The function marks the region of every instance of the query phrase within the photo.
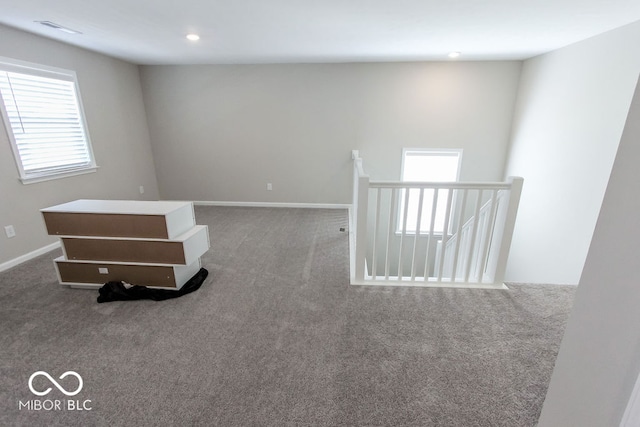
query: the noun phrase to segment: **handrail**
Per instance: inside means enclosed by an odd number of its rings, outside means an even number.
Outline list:
[[[510,188],[510,182],[426,182],[404,181],[370,181],[370,188],[396,188],[400,189],[407,188],[418,189],[422,188],[427,189],[490,189],[505,189],[505,190]]]

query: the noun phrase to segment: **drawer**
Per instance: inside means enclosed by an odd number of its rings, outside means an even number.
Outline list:
[[[192,202],[152,201],[84,200],[77,200],[71,202],[47,208],[41,210],[48,234],[59,236],[88,236],[173,239],[191,229],[196,224]]]
[[[173,240],[147,240],[141,239],[62,237],[63,250],[67,260],[92,260],[143,263],[176,264],[189,265],[206,252],[210,246],[207,226],[198,225]]]
[[[176,290],[181,288],[186,282],[198,272],[201,266],[199,259],[187,266],[155,265],[77,261],[65,260],[63,256],[54,260],[60,284],[81,287],[100,287],[110,281],[123,281],[131,284],[159,288]]]

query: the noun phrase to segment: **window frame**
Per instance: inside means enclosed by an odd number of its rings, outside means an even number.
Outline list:
[[[453,182],[451,181],[409,181],[404,179],[405,171],[405,161],[408,153],[419,153],[423,155],[429,155],[433,156],[440,155],[444,155],[449,156],[455,153],[458,160],[455,182],[459,182],[462,166],[463,152],[463,148],[403,148],[401,161],[400,182]],[[402,189],[397,201],[396,234],[399,235],[403,233],[406,235],[416,235],[416,229],[411,229],[403,230],[402,225],[404,213],[404,208],[405,192],[408,190]],[[436,227],[432,233],[428,226],[423,228],[421,225],[420,230],[420,235],[427,235],[431,234],[435,236],[443,236],[446,232]],[[454,221],[449,221],[447,233],[450,234],[454,226]],[[451,204],[452,208],[456,205],[456,192],[454,191]],[[423,206],[428,204],[427,209],[431,210],[431,202],[423,199]]]
[[[89,162],[84,165],[71,166],[67,168],[62,167],[48,171],[30,172],[25,171],[16,140],[4,100],[0,93],[0,111],[19,175],[18,179],[24,184],[28,184],[64,178],[77,175],[97,172],[98,168],[92,146],[81,96],[80,89],[75,71],[22,61],[0,56],[0,71],[17,73],[34,76],[65,81],[73,83],[80,122],[88,155]]]

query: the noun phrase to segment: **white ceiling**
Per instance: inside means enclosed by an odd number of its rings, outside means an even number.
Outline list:
[[[547,52],[633,22],[640,20],[640,0],[180,0],[0,0],[0,23],[140,64],[270,63],[287,62],[328,62],[446,60],[449,51],[461,51],[463,60],[523,59]],[[74,35],[64,33],[33,22],[47,20],[83,33]],[[197,32],[202,39],[194,44],[184,37],[189,32]]]

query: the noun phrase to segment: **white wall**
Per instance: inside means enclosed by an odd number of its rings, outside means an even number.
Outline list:
[[[0,119],[0,226],[14,225],[17,235],[9,240],[0,227],[0,266],[9,263],[16,258],[56,241],[47,235],[38,209],[80,198],[135,199],[158,199],[158,193],[137,66],[118,60],[67,45],[0,25],[0,56],[76,71],[92,145],[99,169],[96,173],[26,185],[17,180],[19,175],[4,124]],[[145,187],[145,195],[140,195],[138,189],[141,184]]]
[[[502,176],[521,62],[450,63],[333,64],[149,66],[141,67],[142,84],[161,196],[170,199],[225,201],[313,203],[351,203],[351,149],[359,149],[367,171],[374,179],[399,179],[402,147],[443,147],[464,149],[461,180],[500,180]],[[266,192],[266,182],[273,182],[273,191]]]
[[[506,276],[507,281],[550,283],[578,283],[622,131],[640,67],[640,55],[629,47],[640,45],[640,23],[635,23],[524,62],[513,128],[511,148],[506,170],[506,174],[523,176],[525,180]]]
[[[637,330],[640,323],[640,287],[638,283],[640,268],[638,257],[640,250],[640,167],[640,85],[638,85],[617,154],[576,296],[572,313],[566,329],[541,415],[539,426],[618,426],[640,370],[640,335]]]

